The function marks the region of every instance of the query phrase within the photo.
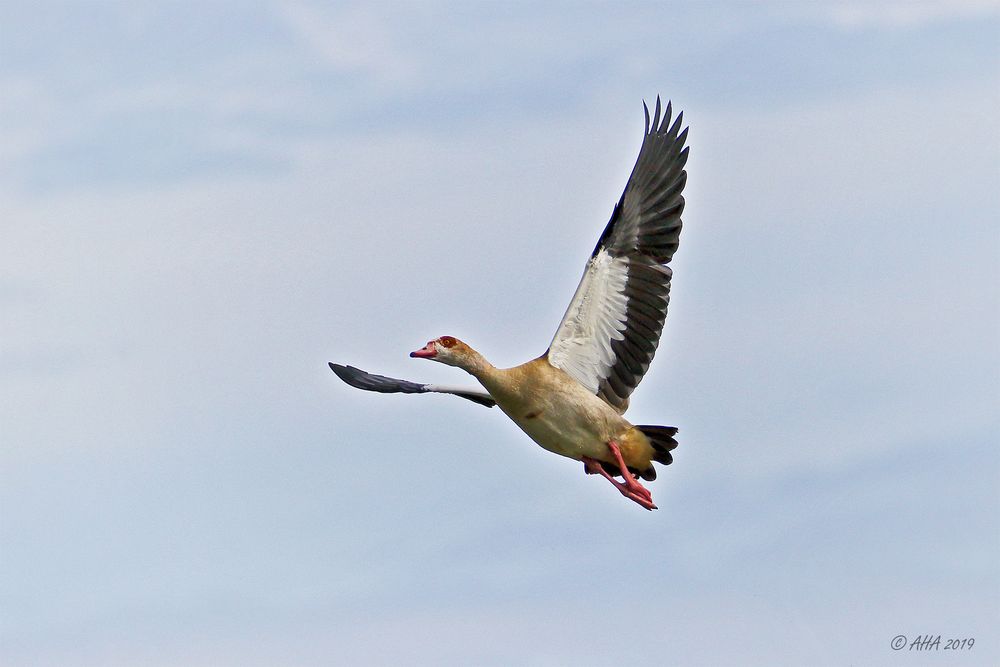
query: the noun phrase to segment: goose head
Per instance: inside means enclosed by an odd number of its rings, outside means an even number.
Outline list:
[[[449,365],[467,369],[474,360],[476,354],[470,347],[463,342],[451,336],[442,336],[434,340],[430,341],[421,349],[410,353],[409,357],[428,359]]]

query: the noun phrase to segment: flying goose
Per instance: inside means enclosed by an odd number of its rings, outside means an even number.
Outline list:
[[[649,510],[656,509],[650,491],[638,481],[656,479],[654,463],[671,464],[677,428],[632,424],[623,418],[630,396],[646,372],[656,350],[666,316],[672,272],[669,263],[678,246],[684,200],[687,127],[681,131],[683,112],[672,123],[670,102],[662,115],[658,97],[652,120],[644,102],[645,130],[639,155],[624,190],[586,265],[581,281],[545,354],[514,368],[497,369],[479,353],[453,336],[441,336],[409,355],[462,368],[476,378],[484,389],[423,384],[367,373],[354,367],[330,363],[331,369],[346,383],[359,389],[387,393],[445,393],[459,396],[491,408],[495,404],[538,444],[551,452],[583,462],[585,473],[603,475],[623,495]]]

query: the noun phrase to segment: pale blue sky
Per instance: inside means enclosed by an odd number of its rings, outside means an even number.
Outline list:
[[[646,665],[979,665],[1000,663],[1000,120],[1000,14],[995,3],[527,3],[0,3],[0,665],[607,665],[626,656]],[[687,206],[665,339],[627,414],[634,422],[678,425],[676,460],[651,486],[660,511],[646,514],[574,463],[538,449],[499,413],[444,396],[383,396],[350,390],[328,371],[327,360],[421,381],[466,382],[462,372],[405,356],[435,335],[459,335],[500,366],[517,364],[544,351],[635,159],[642,131],[642,102],[659,94],[683,111],[690,126]],[[893,636],[975,637],[974,649],[949,655],[891,651]]]

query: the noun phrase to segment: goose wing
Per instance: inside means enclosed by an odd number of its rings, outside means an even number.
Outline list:
[[[629,397],[644,375],[656,351],[666,316],[672,272],[668,264],[678,246],[684,200],[682,192],[686,182],[687,128],[681,131],[683,112],[671,124],[671,106],[669,102],[663,115],[658,97],[652,122],[645,104],[645,132],[638,158],[622,195],[586,266],[582,279],[549,347],[546,356],[552,365],[563,370],[621,412],[627,407]]]
[[[423,384],[369,373],[354,367],[331,363],[328,365],[338,377],[346,383],[356,388],[382,393],[442,393],[456,395],[487,407],[493,407],[495,402],[489,393],[478,389],[429,384]]]

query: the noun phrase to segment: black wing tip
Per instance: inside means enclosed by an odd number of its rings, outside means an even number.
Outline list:
[[[373,374],[354,367],[337,364],[329,362],[330,369],[345,383],[356,388],[368,391],[373,391],[381,393],[423,393],[427,391],[426,386],[419,383]]]
[[[645,149],[652,144],[662,145],[666,144],[670,146],[669,151],[674,152],[680,169],[686,164],[690,148],[685,145],[689,128],[685,127],[678,135],[678,131],[683,121],[683,111],[679,112],[671,125],[672,101],[668,99],[665,111],[663,113],[661,98],[658,94],[655,101],[653,117],[651,122],[649,107],[645,99],[642,100],[645,120],[644,136],[639,158],[640,162]],[[626,190],[614,207],[609,221],[594,247],[590,259],[596,257],[601,250],[607,247],[608,239],[612,233],[629,187],[627,183]],[[686,173],[682,171],[681,176],[686,182]],[[638,162],[632,173],[640,167]],[[684,209],[682,204],[677,215]]]
[[[660,135],[677,136],[683,123],[684,112],[680,111],[671,123],[673,113],[672,100],[668,100],[664,109],[661,104],[661,98],[658,94],[655,101],[653,117],[651,123],[649,109],[647,103],[643,99],[643,106],[645,118],[645,134],[649,136]],[[688,127],[684,128],[683,135],[686,137]]]
[[[368,376],[370,374],[358,368],[349,365],[337,364],[332,362],[328,362],[329,367],[337,376],[346,381],[362,376]]]
[[[338,364],[331,362],[327,362],[330,368],[341,380],[350,385],[358,387],[357,382],[369,374],[353,366]]]

